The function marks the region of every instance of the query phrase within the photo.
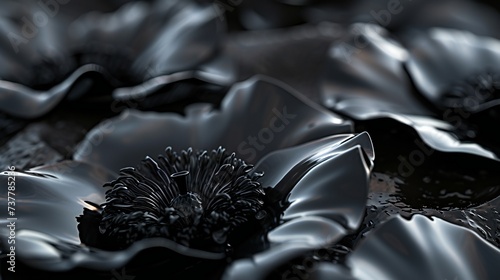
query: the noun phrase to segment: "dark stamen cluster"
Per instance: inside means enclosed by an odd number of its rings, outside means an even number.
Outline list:
[[[258,179],[262,174],[251,171],[253,167],[221,148],[211,152],[203,151],[195,152],[191,149],[177,153],[167,148],[164,155],[160,155],[156,161],[147,156],[137,168],[125,168],[120,171],[120,177],[104,186],[111,187],[106,193],[106,201],[100,206],[102,210],[102,219],[99,227],[100,233],[125,247],[138,240],[151,237],[165,237],[185,246],[206,248],[207,246],[215,250],[221,250],[225,247],[229,234],[236,228],[254,217],[257,212],[262,208],[264,192]]]

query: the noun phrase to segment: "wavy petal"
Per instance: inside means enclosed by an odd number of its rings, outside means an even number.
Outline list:
[[[343,39],[332,44],[329,52],[328,59],[322,78],[321,100],[324,105],[333,110],[341,112],[356,119],[365,119],[385,113],[396,113],[428,115],[432,114],[419,100],[417,95],[412,91],[410,82],[403,68],[403,63],[408,59],[408,53],[402,46],[390,38],[388,32],[382,28],[371,24],[353,24],[348,33]]]
[[[341,25],[327,22],[323,22],[315,25],[307,24],[287,28],[235,33],[229,33],[224,43],[224,51],[218,56],[226,56],[236,65],[234,72],[239,80],[247,79],[256,74],[265,75],[279,80],[289,85],[316,102],[319,101],[320,80],[329,47],[333,41],[338,39],[345,31]]]
[[[221,146],[236,153],[247,162],[254,163],[263,156],[275,150],[303,143],[333,134],[351,132],[351,123],[321,108],[280,82],[264,77],[255,77],[244,82],[234,85],[223,101],[220,110],[212,110],[209,106],[203,105],[192,106],[185,117],[169,113],[146,113],[135,111],[128,111],[119,117],[103,123],[92,130],[74,155],[75,160],[91,162],[116,171],[125,166],[132,166],[146,155],[156,155],[161,153],[167,146],[171,146],[175,151],[189,148],[211,150]]]
[[[0,30],[4,30],[9,37],[0,41],[0,62],[8,66],[0,75],[0,93],[3,92],[0,110],[14,116],[26,118],[35,118],[45,114],[51,110],[73,91],[78,91],[77,95],[88,93],[90,87],[89,82],[95,82],[95,75],[88,77],[88,73],[96,72],[114,88],[136,86],[131,89],[145,96],[152,90],[181,79],[199,78],[211,82],[228,82],[214,72],[214,67],[201,67],[214,53],[223,30],[221,21],[212,6],[198,4],[193,1],[141,1],[120,5],[105,5],[93,3],[83,7],[77,3],[70,2],[63,5],[55,2],[26,1],[7,18],[0,18]],[[35,18],[31,19],[32,14],[45,19],[43,28],[34,25]],[[15,24],[9,18],[22,19],[23,24]],[[178,72],[183,73],[172,78],[168,75]],[[83,75],[89,79],[80,84]],[[129,93],[130,89],[122,89],[121,92]],[[160,76],[166,76],[170,78],[154,79]]]
[[[357,22],[376,23],[394,32],[403,31],[407,28],[419,28],[426,29],[432,27],[445,27],[471,31],[477,34],[499,37],[500,33],[493,27],[499,25],[500,21],[497,12],[493,7],[476,1],[458,0],[443,0],[438,2],[430,0],[410,1],[364,0],[353,1],[303,0],[276,0],[272,1],[254,1],[250,3],[239,1],[227,1],[229,5],[223,3],[222,7],[227,7],[231,13],[226,13],[228,18],[233,21],[239,22],[242,27],[250,30],[265,29],[270,29],[287,26],[291,26],[306,22],[315,23],[322,21],[328,21],[345,24]],[[234,22],[234,28],[240,28]]]
[[[303,217],[286,224],[270,233],[269,234],[270,239],[275,243],[271,249],[257,254],[250,258],[237,260],[230,264],[222,278],[226,280],[235,279],[264,279],[271,271],[279,266],[316,248],[320,248],[337,241],[346,234],[346,231],[334,221],[324,218],[312,217]]]
[[[498,271],[497,264],[500,259],[500,251],[484,241],[471,231],[436,218],[431,219],[421,215],[414,215],[410,221],[400,217],[395,217],[385,223],[378,229],[366,236],[366,239],[346,258],[346,265],[350,270],[342,266],[325,263],[321,263],[310,275],[313,279],[349,279],[366,280],[385,279],[389,280],[398,279],[495,279]]]
[[[417,51],[411,59],[406,49],[392,40],[384,29],[373,25],[365,24],[356,24],[351,27],[351,31],[344,40],[332,44],[330,55],[323,79],[322,104],[331,109],[342,113],[371,127],[370,122],[385,119],[391,119],[411,127],[427,145],[436,150],[447,152],[459,152],[472,154],[493,159],[497,159],[492,143],[482,141],[472,142],[464,135],[475,134],[475,130],[456,127],[465,121],[482,118],[485,113],[481,115],[464,117],[456,112],[448,111],[439,112],[429,103],[436,101],[423,99],[418,92],[413,89],[412,82],[404,70],[405,64],[416,65],[408,60],[420,60]],[[429,46],[429,54],[434,60],[428,59],[428,68],[440,63],[440,73],[450,73],[444,69],[450,66],[435,55]],[[488,130],[481,126],[480,136],[488,135]],[[452,55],[449,49],[446,55],[453,61],[459,60]],[[438,75],[431,74],[432,79],[439,79]],[[467,65],[462,65],[462,69],[456,71],[469,71],[463,69]],[[415,41],[424,46],[426,42]],[[454,69],[459,66],[452,64]]]
[[[115,174],[106,172],[99,168],[82,162],[66,161],[55,165],[35,168],[25,172],[2,172],[0,176],[2,183],[7,187],[7,181],[15,181],[15,188],[14,195],[8,195],[14,198],[17,206],[14,215],[17,219],[17,230],[27,229],[41,232],[72,244],[79,244],[77,225],[75,217],[81,214],[85,201],[104,201],[104,191],[102,185],[115,177]],[[8,200],[7,189],[2,187],[0,203],[7,209]],[[8,214],[6,210],[2,214],[2,226],[7,223]],[[4,231],[1,238],[7,238]]]
[[[417,88],[421,91],[424,96],[441,109],[447,109],[445,96],[456,82],[465,80],[488,70],[498,74],[500,71],[500,41],[492,38],[478,36],[466,31],[438,28],[434,28],[427,31],[417,31],[409,32],[404,36],[404,40],[409,49],[410,56],[407,62],[407,66],[409,73],[414,81]]]
[[[265,175],[261,180],[262,186],[271,186],[291,203],[284,213],[283,219],[287,220],[307,215],[320,216],[336,220],[349,229],[353,229],[357,227],[363,214],[367,195],[368,175],[373,166],[374,152],[370,137],[366,132],[358,135],[338,135],[325,138],[295,147],[281,150],[272,153],[265,157],[256,165],[255,170],[262,171]]]
[[[277,151],[263,158],[255,167],[271,174],[269,179],[264,179],[263,184],[276,184],[275,189],[287,198],[289,204],[282,217],[283,223],[268,233],[267,239],[270,244],[270,248],[249,258],[240,259],[231,264],[225,273],[223,279],[239,279],[244,275],[245,279],[263,279],[274,269],[307,252],[330,245],[358,227],[361,222],[364,212],[368,189],[369,175],[374,159],[373,148],[368,134],[364,133],[356,136],[350,135],[335,136],[322,139],[296,147]]]
[[[500,260],[500,251],[484,241],[471,231],[436,218],[432,221],[428,218],[420,215],[416,215],[409,221],[399,218],[394,218],[369,235],[347,259],[347,265],[352,269],[354,276],[360,279],[493,279],[497,276],[497,264]]]
[[[492,27],[498,25],[500,22],[496,11],[489,6],[480,2],[463,0],[443,0],[438,2],[430,0],[424,0],[416,2],[408,1],[389,2],[384,0],[373,1],[369,0],[365,0],[355,6],[356,14],[349,19],[362,22],[374,22],[396,33],[404,32],[410,28],[416,28],[424,30],[435,27],[451,28],[469,31],[478,34],[483,34],[487,36],[500,36],[500,33]]]

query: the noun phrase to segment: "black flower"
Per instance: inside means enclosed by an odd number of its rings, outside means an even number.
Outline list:
[[[356,129],[370,133],[378,154],[378,160],[372,182],[368,205],[372,211],[367,211],[365,225],[368,230],[393,215],[410,216],[417,213],[439,217],[474,230],[489,242],[499,245],[494,233],[498,231],[497,214],[489,219],[471,218],[465,211],[482,211],[489,209],[497,209],[499,190],[497,171],[500,166],[494,132],[489,124],[495,120],[496,100],[495,62],[499,59],[495,47],[498,43],[496,39],[479,37],[467,32],[446,29],[414,30],[398,37],[393,36],[384,29],[373,25],[355,24],[343,39],[332,44],[323,78],[321,102],[333,111],[341,113],[356,120]],[[471,111],[463,106],[468,97],[477,93],[484,98],[476,99],[478,106]]]
[[[462,105],[473,91],[478,90],[486,107],[495,106],[494,96],[497,85],[493,65],[498,57],[495,52],[493,45],[498,44],[493,38],[481,43],[471,39],[472,34],[447,30],[435,29],[430,33],[437,35],[436,41],[429,42],[422,39],[416,40],[414,45],[410,45],[410,51],[397,41],[384,29],[374,25],[356,24],[351,27],[351,31],[340,41],[332,44],[329,56],[329,62],[326,66],[323,76],[321,98],[324,105],[334,111],[343,113],[354,119],[362,121],[378,119],[390,119],[410,126],[416,131],[426,144],[439,151],[452,151],[470,153],[493,159],[498,158],[482,142],[472,141],[466,135],[475,131],[465,131],[456,125],[452,109]],[[470,45],[483,45],[476,48],[472,47],[476,52],[460,47],[464,53],[455,57],[452,48],[457,46],[458,41]],[[475,120],[467,115],[460,123]],[[407,36],[410,41],[417,37],[413,32]],[[443,55],[439,54],[439,44],[446,50],[442,50]],[[428,34],[423,31],[413,31],[417,34]],[[427,55],[419,48],[428,49]],[[476,85],[475,90],[469,90],[472,85]],[[438,94],[449,97],[447,101],[442,97]],[[461,96],[461,102],[455,100]],[[472,60],[481,61],[473,64]],[[429,99],[424,101],[422,95]],[[485,69],[482,73],[478,68]],[[470,76],[476,79],[470,81]],[[489,93],[486,99],[485,92]]]
[[[148,95],[173,82],[194,78],[219,84],[227,83],[226,77],[221,77],[213,70],[219,62],[210,60],[216,50],[223,31],[222,22],[213,7],[192,1],[109,1],[105,3],[94,1],[84,4],[73,1],[27,1],[8,2],[6,6],[10,13],[0,15],[0,27],[7,36],[2,36],[0,58],[6,66],[0,69],[0,111],[21,118],[37,118],[51,111],[64,99],[74,100],[86,95],[111,95],[118,100]]]
[[[130,111],[95,127],[81,144],[73,160],[14,173],[4,172],[1,180],[16,176],[17,196],[25,206],[18,209],[17,254],[26,271],[35,269],[41,277],[68,277],[74,274],[111,277],[106,271],[123,269],[140,277],[167,272],[171,278],[195,277],[236,279],[243,275],[262,278],[287,261],[315,249],[333,244],[358,227],[363,217],[368,182],[374,156],[370,138],[367,133],[350,134],[351,124],[318,106],[279,82],[261,76],[233,86],[217,111],[200,104],[188,110],[185,118],[176,114]],[[9,233],[1,230],[3,245]],[[154,159],[145,155],[161,155]]]
[[[500,41],[493,38],[479,36],[465,31],[435,28],[426,32],[420,31],[408,32],[403,39],[409,50],[409,57],[406,63],[409,74],[418,90],[432,105],[439,113],[439,117],[453,126],[453,131],[461,140],[479,143],[486,148],[500,154],[498,144],[499,136],[497,132],[490,129],[489,124],[498,121],[498,112],[500,96]]]
[[[405,32],[399,42],[383,28],[373,25],[355,24],[342,40],[331,45],[328,62],[323,75],[321,98],[323,104],[334,111],[341,112],[357,120],[365,120],[381,118],[390,118],[407,124],[411,123],[427,144],[438,150],[454,150],[453,146],[460,145],[462,151],[472,153],[491,158],[497,158],[492,152],[497,152],[493,140],[497,137],[483,125],[489,120],[495,120],[495,111],[498,95],[498,40],[492,38],[480,37],[464,31],[436,28],[428,30],[413,30]],[[431,138],[448,138],[447,148],[436,143],[444,141]]]

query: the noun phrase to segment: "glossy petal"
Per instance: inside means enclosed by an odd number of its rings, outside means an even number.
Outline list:
[[[293,219],[303,215],[321,216],[335,220],[350,229],[356,228],[362,216],[364,211],[357,211],[364,208],[367,194],[364,186],[368,184],[368,174],[373,166],[374,152],[370,137],[365,133],[357,135],[341,135],[333,136],[314,141],[303,145],[274,152],[265,157],[256,165],[255,170],[264,172],[265,176],[260,181],[265,186],[272,186],[280,193],[287,196],[291,204],[286,210],[283,217],[284,220]]]
[[[500,33],[493,26],[500,24],[500,20],[496,11],[487,5],[483,4],[478,1],[458,0],[443,0],[438,2],[430,0],[423,0],[416,2],[411,1],[361,0],[354,8],[356,15],[352,16],[350,20],[376,23],[396,33],[404,32],[410,28],[417,28],[423,30],[435,27],[451,28],[469,31],[478,34],[482,34],[488,36],[500,36]]]
[[[22,4],[15,4],[14,13],[7,18],[0,18],[0,27],[8,36],[0,42],[0,61],[5,67],[0,70],[0,89],[2,93],[0,110],[12,115],[25,118],[35,118],[45,114],[54,108],[65,96],[85,94],[98,77],[102,77],[114,88],[135,86],[153,78],[153,80],[141,87],[121,90],[122,95],[133,94],[134,91],[146,95],[154,89],[181,79],[198,78],[212,82],[225,81],[208,67],[198,67],[213,55],[223,30],[221,22],[212,6],[195,4],[194,1],[139,1],[121,5],[106,5],[92,3],[84,7],[78,3],[69,2],[64,4],[55,3],[43,5],[37,1],[27,1]],[[34,25],[35,18],[29,20],[32,14],[45,19],[43,28]],[[10,19],[23,19],[21,24],[13,23]],[[170,74],[178,72],[184,73],[171,77]],[[162,79],[154,79],[159,76],[166,76]]]
[[[500,251],[484,241],[471,231],[436,218],[431,219],[421,215],[414,215],[410,221],[400,217],[395,217],[381,225],[378,229],[370,233],[347,258],[346,263],[347,267],[325,263],[321,263],[311,274],[312,279],[348,279],[352,280],[407,279],[496,279],[498,270],[497,265],[500,260]]]
[[[345,230],[337,224],[330,220],[308,217],[298,219],[296,227],[302,229],[298,233],[297,231],[290,233],[290,236],[285,236],[283,241],[289,241],[276,245],[269,250],[256,254],[252,258],[237,260],[230,265],[222,278],[226,280],[235,279],[243,279],[247,280],[256,279],[264,279],[275,268],[313,249],[326,246],[330,243],[337,241],[346,234]],[[311,227],[312,231],[303,230],[304,227]],[[301,232],[306,234],[300,237]],[[289,239],[295,239],[292,241]]]
[[[385,118],[388,122],[393,122],[394,120],[408,126],[407,130],[412,130],[416,132],[421,139],[432,149],[444,152],[455,152],[471,154],[491,159],[498,160],[497,156],[492,152],[475,143],[462,142],[452,133],[453,129],[450,125],[442,121],[431,118],[414,116],[391,114],[387,114],[388,118]],[[384,118],[379,119],[384,120]]]
[[[369,235],[348,258],[347,264],[353,271],[353,275],[359,279],[462,279],[495,279],[498,271],[497,265],[500,260],[500,251],[484,241],[471,231],[436,218],[432,221],[427,217],[416,215],[409,221],[399,218],[394,218]]]
[[[267,238],[270,243],[270,248],[249,258],[238,260],[231,264],[223,279],[239,279],[244,275],[245,279],[263,279],[275,268],[311,250],[323,248],[337,241],[345,235],[358,227],[364,214],[364,206],[366,202],[369,173],[372,167],[374,156],[370,138],[367,134],[334,136],[322,139],[296,147],[280,150],[270,154],[261,160],[256,166],[257,170],[263,170],[265,174],[271,174],[269,178],[262,180],[264,185],[269,184],[280,193],[287,198],[289,205],[281,219],[285,222],[269,232]]]
[[[92,130],[75,154],[73,159],[99,164],[116,172],[123,166],[132,166],[146,155],[156,155],[162,152],[167,146],[171,146],[175,151],[190,148],[199,149],[214,149],[221,145],[229,151],[234,151],[246,162],[254,163],[265,155],[277,149],[293,146],[333,134],[351,132],[351,124],[335,115],[326,111],[303,97],[292,89],[274,80],[263,77],[256,77],[233,86],[223,101],[220,109],[215,110],[206,105],[197,105],[188,110],[185,117],[176,114],[129,111],[114,119],[103,123]]]
[[[423,31],[415,31],[407,33],[404,40],[408,46],[410,55],[407,65],[408,70],[417,87],[427,99],[428,99],[440,109],[447,109],[445,95],[452,85],[457,82],[469,78],[488,70],[498,74],[500,71],[500,41],[492,38],[478,36],[468,32],[456,30],[434,28],[427,32]],[[476,104],[478,110],[482,109],[483,104]]]
[[[152,249],[156,249],[160,251],[160,255],[151,255],[151,262],[162,260],[169,256],[173,256],[179,259],[203,259],[209,261],[215,261],[223,259],[225,255],[221,253],[214,253],[188,248],[166,239],[162,238],[152,238],[139,241],[124,250],[118,251],[105,251],[94,249],[90,250],[84,247],[66,243],[49,235],[35,231],[27,230],[18,230],[16,238],[18,243],[17,249],[18,256],[22,262],[27,263],[30,267],[39,269],[43,271],[62,272],[66,272],[76,268],[85,268],[91,271],[103,271],[116,269],[122,267],[138,257],[138,255]],[[176,268],[172,266],[172,272]],[[184,270],[181,266],[180,270]]]
[[[106,172],[100,169],[82,162],[68,161],[54,165],[36,168],[25,172],[16,172],[12,174],[6,171],[0,174],[2,182],[7,187],[7,181],[15,180],[15,200],[17,205],[15,214],[17,218],[18,230],[26,229],[38,231],[73,244],[79,244],[78,234],[75,217],[81,213],[85,201],[103,201],[104,197],[102,185],[116,176],[115,174]],[[1,192],[2,196],[1,203],[7,209],[7,188],[3,188]],[[4,210],[2,214],[2,224],[5,225],[8,212]],[[13,177],[16,179],[8,179]]]
[[[0,81],[0,110],[10,115],[22,118],[37,118],[47,113],[57,106],[71,91],[75,92],[78,91],[83,92],[90,87],[86,83],[76,84],[92,73],[100,73],[103,69],[96,65],[89,64],[81,67],[73,72],[71,75],[62,82],[48,90],[42,91],[35,90],[23,85],[7,81]]]
[[[457,0],[442,0],[438,2],[430,0],[410,1],[367,0],[349,1],[340,1],[318,0],[311,1],[293,0],[275,0],[273,1],[254,1],[250,3],[243,1],[224,1],[223,7],[227,7],[227,17],[231,20],[230,24],[235,28],[239,28],[238,22],[243,28],[252,30],[263,29],[274,29],[280,27],[296,25],[304,22],[311,23],[326,21],[347,24],[357,22],[374,23],[389,29],[394,32],[399,32],[408,28],[417,28],[426,29],[432,27],[443,27],[461,29],[488,36],[500,36],[499,32],[494,27],[500,24],[497,12],[492,8],[477,1]]]
[[[409,54],[400,44],[392,40],[384,29],[374,25],[364,24],[357,24],[352,26],[350,32],[343,40],[333,43],[330,50],[329,59],[324,72],[321,94],[321,103],[334,111],[340,112],[356,120],[366,122],[371,127],[370,122],[385,119],[391,119],[411,127],[425,143],[433,149],[440,151],[469,153],[497,160],[497,155],[487,148],[469,141],[462,141],[457,135],[472,132],[457,130],[455,126],[456,115],[446,113],[436,114],[431,105],[414,90],[409,76],[405,72],[404,65],[408,62]],[[444,71],[448,64],[443,64],[440,73],[449,71]],[[439,61],[432,61],[433,65]]]
[[[334,265],[330,263],[323,262],[318,264],[313,271],[309,274],[310,279],[319,280],[327,280],[331,279],[342,280],[359,280],[352,276],[349,270],[343,267],[338,265]]]
[[[439,117],[454,126],[453,131],[461,140],[478,143],[499,155],[500,151],[498,146],[499,134],[487,124],[498,121],[500,102],[499,96],[500,88],[500,41],[492,38],[482,37],[464,31],[435,28],[427,32],[421,31],[408,32],[404,37],[410,51],[410,57],[406,66],[415,85],[434,108],[440,111]]]
[[[218,55],[228,58],[235,66],[233,71],[224,75],[232,74],[237,76],[238,81],[247,79],[256,74],[265,75],[279,80],[289,85],[316,102],[319,101],[320,80],[328,50],[332,42],[339,39],[345,33],[345,28],[338,24],[327,22],[323,22],[316,24],[307,24],[286,28],[246,32],[230,33],[224,42],[223,51]],[[227,68],[226,72],[231,69]]]
[[[428,116],[432,113],[419,102],[418,96],[412,91],[410,81],[404,71],[403,64],[408,58],[408,53],[402,46],[390,38],[386,30],[375,25],[365,24],[356,24],[351,26],[350,31],[343,39],[332,44],[328,56],[328,60],[322,78],[321,100],[324,105],[333,110],[341,112],[356,119],[365,119],[386,113],[423,114]]]

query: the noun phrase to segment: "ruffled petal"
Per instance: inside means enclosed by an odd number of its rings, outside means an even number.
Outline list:
[[[8,36],[0,40],[0,61],[5,67],[0,70],[1,111],[21,118],[36,118],[48,113],[66,97],[88,94],[93,84],[98,84],[103,79],[113,89],[125,87],[119,91],[119,95],[147,95],[156,89],[176,81],[194,78],[216,83],[228,82],[215,72],[211,62],[207,67],[199,66],[212,58],[223,33],[223,26],[218,14],[211,5],[202,5],[193,1],[138,1],[125,4],[121,3],[105,4],[93,2],[84,6],[71,2],[62,4],[58,1],[27,1],[22,3],[13,4],[13,14],[0,18],[0,27]],[[11,18],[22,19],[20,23],[13,22]],[[102,91],[107,94],[106,87]]]
[[[274,152],[265,157],[256,165],[255,170],[262,171],[265,175],[261,180],[262,186],[271,186],[291,203],[284,213],[282,219],[286,220],[308,215],[326,217],[337,221],[349,229],[355,229],[363,216],[367,193],[368,175],[373,166],[374,152],[370,137],[366,132],[358,135],[338,135],[314,141],[303,145]]]
[[[500,41],[492,38],[478,36],[466,31],[437,28],[426,31],[419,31],[407,32],[403,38],[409,49],[410,56],[407,62],[407,68],[416,86],[426,98],[440,109],[449,109],[453,96],[446,96],[457,82],[460,82],[489,71],[497,75],[500,71]],[[480,97],[473,94],[480,94],[472,89],[472,96],[463,96],[475,99],[476,110],[480,110]]]
[[[281,219],[283,223],[269,232],[266,239],[269,243],[269,248],[249,258],[240,259],[231,264],[225,273],[223,279],[239,279],[244,275],[248,279],[263,279],[273,270],[291,260],[313,250],[323,248],[334,243],[344,236],[358,227],[364,214],[368,188],[369,174],[373,165],[374,153],[368,133],[357,135],[344,135],[334,136],[322,139],[296,147],[277,151],[265,157],[256,165],[256,169],[260,169],[272,176],[263,180],[263,184],[270,184],[275,185],[274,189],[279,193],[278,197],[285,197],[285,202],[277,200],[276,204],[287,205]]]
[[[76,160],[99,164],[115,172],[125,166],[132,166],[146,155],[158,155],[169,145],[175,150],[182,150],[188,148],[210,150],[222,146],[228,150],[236,152],[240,158],[250,163],[254,163],[267,154],[275,150],[296,145],[337,133],[347,133],[351,131],[351,123],[321,108],[287,86],[271,79],[258,76],[233,86],[223,101],[219,110],[215,110],[206,105],[193,105],[186,113],[185,117],[176,114],[128,111],[117,118],[102,123],[90,132],[77,150],[74,156]]]
[[[352,270],[354,276],[359,279],[494,279],[497,275],[497,264],[500,260],[500,251],[484,241],[471,231],[436,218],[432,220],[420,215],[416,215],[409,221],[399,218],[395,218],[382,225],[379,229],[375,231],[364,240],[347,259],[347,264]]]
[[[370,122],[386,119],[391,119],[411,127],[425,143],[435,150],[449,152],[463,152],[497,160],[497,149],[493,140],[498,138],[493,131],[484,127],[484,120],[488,118],[496,121],[497,100],[491,101],[482,107],[491,105],[491,110],[474,115],[467,112],[457,112],[450,110],[439,111],[432,103],[440,103],[438,96],[428,99],[422,98],[421,93],[413,88],[412,79],[422,80],[424,76],[441,83],[440,76],[455,75],[445,69],[451,66],[455,72],[470,72],[476,65],[467,70],[468,64],[473,64],[474,55],[467,55],[469,62],[458,62],[461,58],[456,57],[451,49],[442,52],[447,55],[436,55],[428,41],[413,41],[419,46],[427,46],[429,56],[427,68],[419,70],[420,72],[410,71],[411,77],[405,71],[405,65],[418,70],[415,63],[423,57],[416,51],[410,56],[406,49],[391,39],[385,30],[377,26],[366,24],[355,24],[345,39],[332,44],[328,63],[325,69],[321,92],[322,104],[335,112],[339,112],[359,121],[359,124],[371,127]],[[434,66],[439,67],[439,74],[420,74],[435,71]],[[476,127],[463,125],[470,122],[481,124]],[[420,83],[429,86],[434,86],[430,83]],[[471,141],[478,135],[478,141]],[[451,42],[447,47],[454,48]],[[447,40],[452,40],[450,33]],[[493,48],[487,45],[483,48]],[[491,58],[493,64],[495,59]]]
[[[2,188],[2,206],[7,209],[8,196],[14,198],[16,205],[14,215],[9,216],[7,211],[2,212],[2,225],[8,223],[7,218],[16,217],[17,230],[29,230],[44,233],[58,239],[71,244],[80,244],[78,235],[77,224],[75,217],[82,213],[82,208],[86,205],[85,201],[104,201],[104,191],[102,185],[117,175],[107,172],[83,162],[67,161],[54,165],[35,168],[25,172],[11,172],[5,171],[1,173],[1,181],[6,187],[9,180],[15,182],[15,189],[8,195],[8,187]],[[6,232],[2,231],[2,238],[7,238]],[[19,251],[21,255],[30,253]]]
[[[415,215],[410,221],[398,216],[386,222],[377,230],[369,234],[355,250],[346,259],[346,267],[327,263],[321,263],[308,275],[314,279],[347,279],[351,280],[404,279],[495,279],[498,270],[497,264],[500,259],[500,251],[484,241],[471,231],[436,218],[430,218],[420,215]]]
[[[408,53],[401,45],[390,38],[387,30],[372,24],[354,24],[343,39],[332,44],[328,56],[322,79],[321,102],[330,109],[341,112],[356,119],[367,119],[387,113],[397,113],[427,115],[432,115],[431,111],[421,104],[418,97],[412,90],[410,81],[404,71],[403,64],[408,59]]]

